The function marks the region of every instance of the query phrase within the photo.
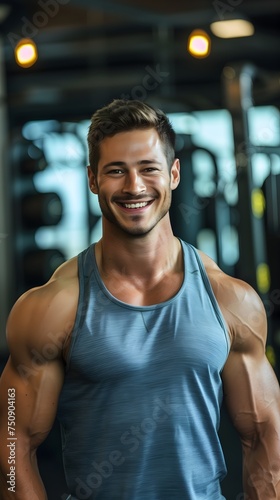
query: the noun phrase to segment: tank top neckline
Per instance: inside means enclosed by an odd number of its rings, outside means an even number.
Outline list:
[[[174,295],[168,299],[164,301],[154,304],[143,306],[130,304],[126,302],[122,301],[114,296],[107,288],[104,283],[102,279],[97,265],[95,253],[95,242],[92,246],[91,258],[92,258],[93,269],[98,285],[101,290],[110,301],[122,307],[132,310],[145,311],[149,311],[160,308],[165,307],[171,304],[176,301],[183,291],[186,285],[187,281],[188,267],[187,262],[187,247],[190,245],[183,242],[179,237],[178,239],[180,243],[183,255],[183,281],[180,287]]]

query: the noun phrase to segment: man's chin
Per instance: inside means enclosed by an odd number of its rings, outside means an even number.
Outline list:
[[[149,234],[151,230],[151,228],[147,229],[148,228],[132,228],[134,229],[126,228],[122,227],[123,232],[129,237],[134,238],[142,238]]]
[[[149,234],[160,221],[166,215],[167,211],[164,212],[158,219],[154,219],[153,222],[151,220],[149,225],[145,225],[141,224],[141,217],[135,216],[134,220],[130,220],[130,223],[126,224],[119,220],[115,217],[103,211],[103,216],[112,226],[112,230],[117,229],[121,230],[127,237],[136,238],[143,238]]]
[[[128,236],[132,237],[131,238],[131,239],[135,238],[133,239],[138,239],[145,238],[150,232],[151,231],[146,231],[144,232],[128,233]]]

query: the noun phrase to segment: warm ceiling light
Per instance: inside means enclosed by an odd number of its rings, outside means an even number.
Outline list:
[[[227,20],[218,21],[211,23],[210,27],[213,34],[221,38],[229,38],[246,37],[254,35],[254,27],[252,23],[244,19],[229,19]]]
[[[202,30],[195,30],[189,35],[187,47],[189,53],[193,56],[197,58],[203,58],[207,57],[210,53],[211,42],[210,38],[206,32]]]
[[[19,66],[27,68],[30,67],[37,61],[38,57],[37,47],[33,40],[29,39],[23,39],[18,42],[18,43],[15,48],[15,57],[16,61]]]

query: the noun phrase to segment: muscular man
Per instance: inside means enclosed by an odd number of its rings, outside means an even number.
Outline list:
[[[247,284],[224,274],[210,258],[172,234],[169,214],[172,192],[179,184],[180,168],[174,153],[174,132],[165,114],[141,102],[117,100],[93,114],[88,136],[90,159],[88,170],[89,188],[98,198],[102,212],[103,232],[101,240],[61,266],[47,283],[24,294],[15,304],[8,319],[7,330],[10,357],[1,378],[1,435],[4,439],[1,449],[1,493],[4,500],[45,500],[46,494],[37,468],[36,451],[52,427],[56,414],[61,422],[64,465],[70,499],[135,500],[222,500],[220,483],[226,472],[221,446],[217,434],[222,397],[243,444],[244,498],[252,500],[280,500],[280,409],[279,386],[273,371],[265,356],[266,316],[262,303],[256,292]],[[15,401],[16,415],[15,426],[16,440],[9,440],[7,425],[7,395]],[[16,458],[12,477],[8,476],[14,454]]]

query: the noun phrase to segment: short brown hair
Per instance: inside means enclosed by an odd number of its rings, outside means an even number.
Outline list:
[[[100,144],[105,137],[113,136],[118,133],[138,129],[144,129],[155,128],[164,147],[165,156],[170,169],[175,159],[175,133],[168,118],[162,110],[156,109],[149,105],[141,101],[133,100],[116,99],[107,105],[97,110],[92,116],[87,138],[88,142],[90,167],[95,176],[97,173],[97,167],[100,156],[100,152],[99,148]]]

